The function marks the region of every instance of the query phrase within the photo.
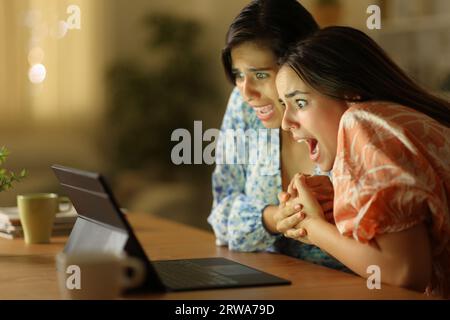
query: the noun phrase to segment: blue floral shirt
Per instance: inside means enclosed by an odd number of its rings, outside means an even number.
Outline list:
[[[278,205],[277,194],[282,191],[279,129],[265,129],[253,109],[244,102],[236,87],[230,97],[223,121],[216,149],[216,167],[212,176],[213,194],[213,207],[210,215],[207,220],[214,230],[217,245],[226,246],[231,250],[247,252],[256,252],[260,251],[277,252],[336,269],[348,271],[342,264],[315,246],[309,245],[278,235],[274,235],[268,232],[263,225],[262,218],[262,212],[267,205]],[[248,132],[257,133],[265,139],[248,139],[243,143],[231,144],[227,132],[237,132],[235,140],[239,137],[248,136]],[[258,152],[257,156],[248,161],[242,161],[236,160],[240,151],[247,155],[256,149],[261,150],[260,140],[267,140],[266,152]],[[227,158],[234,144],[235,162],[231,163],[232,156]]]

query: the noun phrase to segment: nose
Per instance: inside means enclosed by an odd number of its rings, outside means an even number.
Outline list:
[[[295,116],[295,113],[289,105],[286,105],[286,107],[283,115],[282,124],[282,129],[286,131],[290,131],[292,129],[297,129],[301,126],[300,125]]]
[[[247,101],[258,100],[261,96],[260,92],[258,90],[252,80],[248,78],[247,78],[243,81],[242,86],[242,92],[245,100]]]

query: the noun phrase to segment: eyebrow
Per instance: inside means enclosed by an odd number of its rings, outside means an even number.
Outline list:
[[[299,90],[296,90],[290,93],[286,94],[285,93],[285,98],[291,98],[299,94],[310,94],[307,92],[303,92]]]
[[[274,69],[270,67],[263,67],[261,68],[249,68],[248,71],[253,72],[270,71],[271,71]],[[232,68],[232,72],[237,72],[240,70],[236,68]]]
[[[250,72],[254,72],[269,71],[274,69],[269,67],[264,67],[262,68],[250,68],[248,69]]]

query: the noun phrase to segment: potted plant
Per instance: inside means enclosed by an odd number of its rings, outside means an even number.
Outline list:
[[[9,154],[9,152],[5,147],[1,147],[0,150],[0,192],[3,191],[10,189],[13,185],[13,183],[21,181],[26,175],[26,171],[22,170],[19,174],[7,170],[2,167],[6,159]]]

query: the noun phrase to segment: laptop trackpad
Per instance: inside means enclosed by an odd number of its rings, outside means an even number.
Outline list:
[[[244,266],[238,265],[216,265],[214,266],[207,266],[206,268],[213,271],[221,274],[227,276],[243,275],[248,274],[252,274],[259,273],[258,271]]]

